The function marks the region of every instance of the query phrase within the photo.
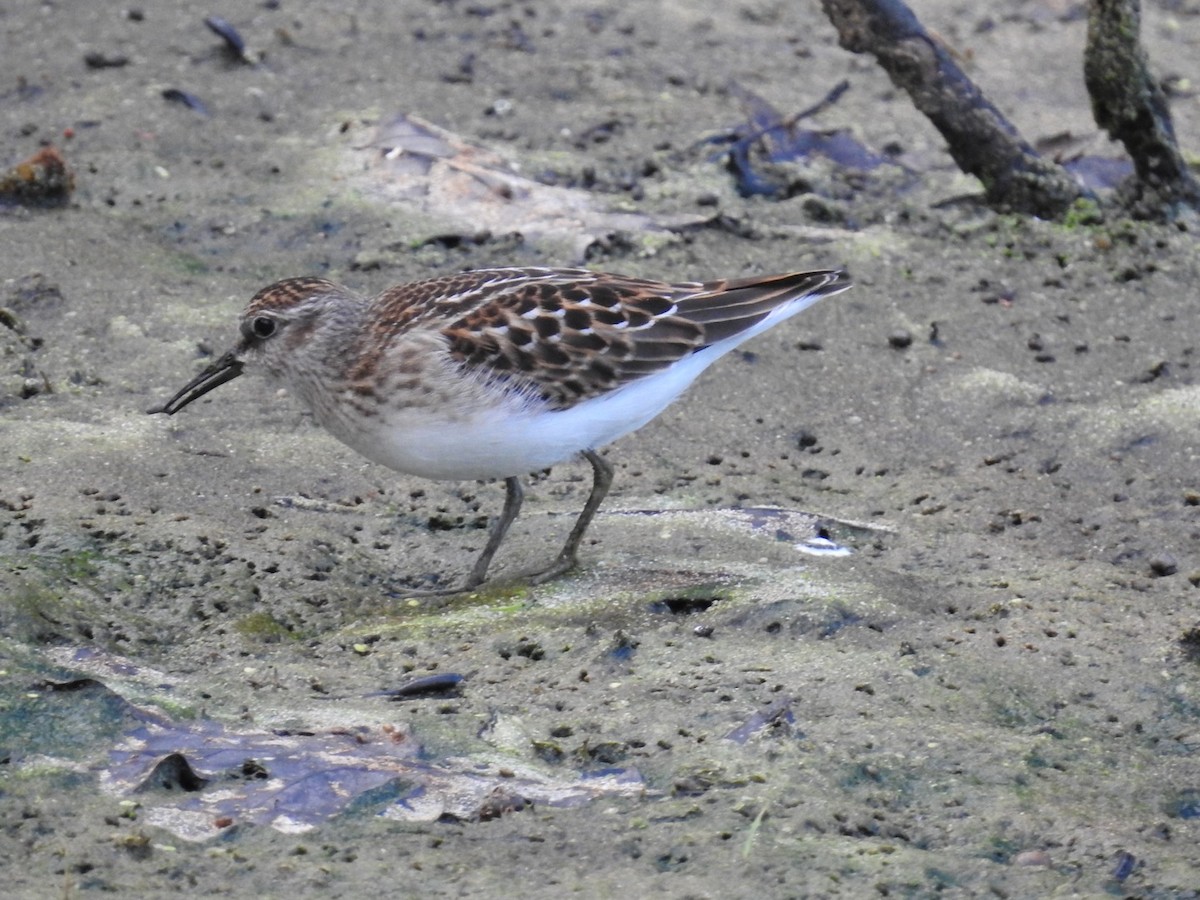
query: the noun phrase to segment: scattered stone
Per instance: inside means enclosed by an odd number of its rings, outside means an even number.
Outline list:
[[[1151,572],[1154,576],[1161,577],[1173,575],[1177,573],[1179,568],[1178,563],[1174,556],[1168,552],[1162,551],[1151,556],[1149,560],[1149,567]]]

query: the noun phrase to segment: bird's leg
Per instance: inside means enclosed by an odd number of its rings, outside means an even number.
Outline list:
[[[464,582],[460,585],[442,588],[400,588],[399,593],[406,597],[431,597],[453,595],[473,590],[485,581],[490,562],[499,548],[509,528],[518,515],[523,502],[524,492],[518,477],[509,477],[505,479],[506,499],[500,518],[493,524],[485,547],[478,557]]]
[[[562,549],[550,567],[528,576],[531,584],[542,584],[567,572],[577,565],[578,547],[611,486],[614,470],[611,464],[593,450],[585,450],[582,454],[592,465],[594,474],[591,492]],[[510,527],[519,514],[525,493],[518,477],[509,477],[505,480],[506,498],[501,515],[492,528],[487,542],[463,584],[457,587],[440,589],[418,589],[406,591],[406,596],[434,596],[460,593],[473,590],[485,581],[490,563],[501,545]]]
[[[614,473],[612,465],[595,451],[588,448],[582,454],[591,464],[595,473],[591,492],[564,545],[553,564],[547,569],[530,576],[530,583],[540,584],[553,579],[567,572],[577,565],[577,552],[582,539],[611,486]]]
[[[457,590],[466,591],[474,589],[485,581],[487,572],[492,559],[502,543],[511,525],[518,515],[522,506],[524,495],[523,487],[518,477],[510,476],[505,479],[506,493],[505,503],[500,517],[492,527],[486,546],[477,558],[475,563],[464,584]]]

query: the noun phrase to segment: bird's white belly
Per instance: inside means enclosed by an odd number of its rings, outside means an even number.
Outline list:
[[[564,410],[502,406],[469,414],[440,412],[427,408],[393,411],[376,425],[362,430],[340,427],[343,423],[324,423],[335,436],[369,459],[398,471],[436,480],[464,480],[518,476],[553,466],[584,450],[600,448],[646,424],[672,402],[718,354],[711,348],[693,355],[656,374]]]

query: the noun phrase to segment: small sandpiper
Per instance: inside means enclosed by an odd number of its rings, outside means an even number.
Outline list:
[[[521,477],[582,454],[595,472],[591,492],[558,556],[549,567],[529,577],[534,584],[547,581],[576,567],[579,544],[611,485],[614,469],[596,450],[650,422],[720,356],[825,297],[848,289],[852,282],[843,271],[823,270],[706,282],[671,283],[567,268],[493,268],[394,286],[370,300],[328,280],[313,277],[287,278],[258,291],[240,317],[240,341],[154,412],[171,415],[246,370],[260,370],[284,384],[331,434],[367,458],[400,472],[437,480],[504,479],[507,499],[483,550],[458,591],[473,590],[485,581],[490,563],[522,505]]]

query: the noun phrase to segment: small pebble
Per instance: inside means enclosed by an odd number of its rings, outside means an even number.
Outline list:
[[[1154,576],[1161,577],[1173,575],[1177,573],[1179,569],[1178,563],[1174,556],[1167,552],[1159,552],[1150,557],[1149,561],[1149,567],[1151,572]]]
[[[1026,850],[1015,855],[1013,859],[1013,863],[1018,866],[1024,866],[1028,867],[1039,866],[1051,866],[1051,859],[1049,854],[1042,850]]]
[[[896,349],[903,349],[908,347],[912,344],[913,340],[912,334],[906,329],[898,329],[890,333],[887,340],[890,346]]]

